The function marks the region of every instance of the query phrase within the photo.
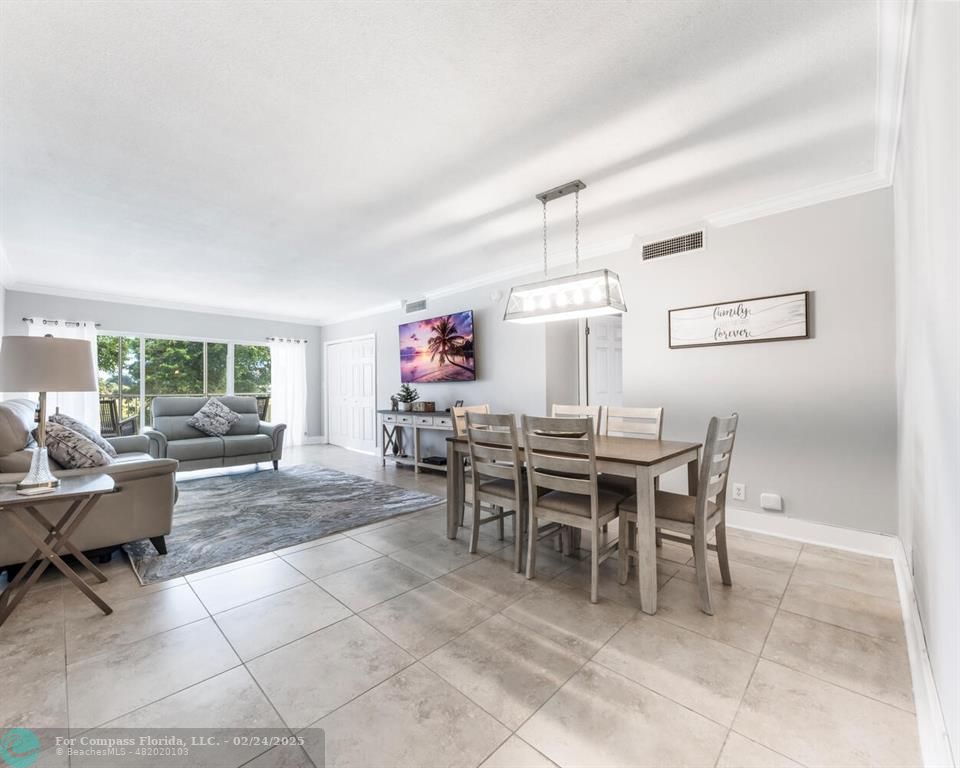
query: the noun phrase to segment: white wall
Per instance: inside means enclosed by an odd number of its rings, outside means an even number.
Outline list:
[[[308,412],[308,434],[320,434],[322,427],[321,407],[319,329],[313,326],[249,318],[159,308],[123,303],[71,298],[42,294],[8,291],[4,311],[6,331],[11,334],[27,333],[21,318],[31,316],[76,320],[92,320],[101,323],[101,330],[137,334],[151,334],[265,343],[266,336],[307,338]]]
[[[958,84],[960,72],[957,38],[960,27],[960,4],[919,2],[916,9],[895,174],[896,275],[897,279],[897,351],[900,535],[913,568],[915,589],[933,673],[936,681],[955,761],[960,755],[960,531],[960,498],[957,479],[960,466],[960,317],[957,300],[960,293],[960,177]]]

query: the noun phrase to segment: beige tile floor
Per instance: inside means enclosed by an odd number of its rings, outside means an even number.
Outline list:
[[[635,585],[619,586],[614,562],[602,569],[601,602],[591,606],[586,597],[588,570],[580,559],[560,556],[545,543],[538,558],[540,576],[531,582],[511,571],[512,549],[487,525],[478,555],[467,552],[464,531],[456,542],[444,538],[443,509],[435,508],[142,589],[119,555],[106,568],[111,581],[96,587],[116,610],[107,618],[59,576],[48,577],[0,631],[0,729],[17,725],[67,727],[76,732],[96,726],[138,727],[159,726],[324,728],[327,766],[675,766],[904,766],[920,764],[910,674],[892,564],[884,560],[730,530],[733,587],[724,589],[712,564],[716,616],[700,613],[689,549],[667,542],[659,555],[660,609],[655,618],[641,614]],[[390,483],[445,495],[442,476],[387,467],[370,457],[325,446],[297,450],[288,462],[316,462]],[[319,745],[309,740],[304,750],[230,752],[232,763],[260,768],[320,764]]]

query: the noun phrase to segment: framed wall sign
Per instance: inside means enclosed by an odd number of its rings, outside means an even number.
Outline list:
[[[789,340],[809,338],[809,291],[793,293],[668,310],[669,348],[679,348]]]

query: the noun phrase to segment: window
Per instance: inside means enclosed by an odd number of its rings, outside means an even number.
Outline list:
[[[98,341],[99,387],[102,399],[115,401],[119,420],[143,414],[142,425],[151,423],[150,404],[153,397],[164,395],[200,395],[249,394],[268,399],[271,383],[271,364],[270,351],[268,346],[174,339],[144,338],[113,335],[99,335]]]
[[[99,390],[102,401],[114,401],[117,417],[120,420],[138,416],[141,408],[141,388],[140,339],[136,337],[112,336],[99,336],[97,345],[99,377]]]
[[[270,349],[266,346],[236,344],[234,352],[234,392],[238,394],[269,394],[271,383],[271,362]]]

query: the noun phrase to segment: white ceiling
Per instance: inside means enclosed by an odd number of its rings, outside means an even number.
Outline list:
[[[881,6],[873,2],[676,2],[243,2],[5,2],[0,11],[0,243],[7,259],[8,286],[122,297],[321,322],[539,263],[542,214],[533,194],[579,176],[589,185],[581,198],[583,245],[595,252],[634,234],[643,235],[770,201],[876,176],[884,110]],[[551,204],[552,248],[570,249],[572,199]]]

